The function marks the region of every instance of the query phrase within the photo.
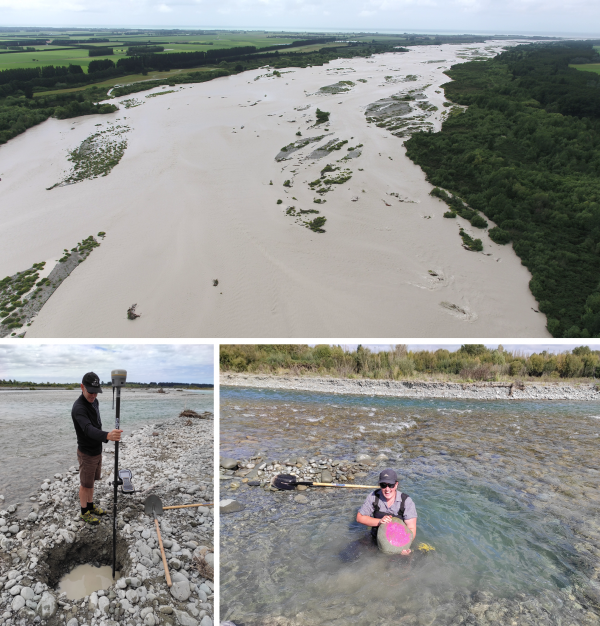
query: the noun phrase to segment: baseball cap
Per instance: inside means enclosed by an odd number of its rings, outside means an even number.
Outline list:
[[[102,393],[102,389],[100,385],[100,381],[98,376],[93,372],[88,372],[83,376],[82,383],[88,392],[92,394]]]
[[[379,478],[379,483],[387,483],[392,484],[398,482],[398,478],[396,472],[392,469],[385,469],[380,473]]]

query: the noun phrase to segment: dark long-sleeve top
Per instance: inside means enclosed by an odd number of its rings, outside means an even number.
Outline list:
[[[102,430],[102,424],[100,416],[99,405],[97,398],[91,404],[82,394],[75,402],[72,409],[72,417],[76,432],[77,437],[78,449],[83,453],[91,456],[95,456],[102,453],[102,443],[107,443],[107,432]]]

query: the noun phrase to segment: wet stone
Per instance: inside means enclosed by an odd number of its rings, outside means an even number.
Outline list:
[[[225,457],[226,458],[222,458],[220,462],[220,466],[225,469],[230,469],[228,470],[236,469],[238,466],[238,461],[234,459]]]

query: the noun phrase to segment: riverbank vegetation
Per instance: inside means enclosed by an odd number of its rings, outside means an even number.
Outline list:
[[[435,194],[450,205],[449,218],[456,212],[470,220],[479,211],[497,224],[488,234],[498,244],[512,243],[514,250],[531,273],[530,288],[547,320],[548,329],[554,337],[600,337],[600,98],[600,77],[568,67],[572,60],[586,58],[592,63],[600,58],[591,41],[516,46],[492,59],[455,65],[447,73],[454,81],[444,85],[447,100],[469,107],[448,117],[439,133],[419,132],[406,142],[408,156],[424,169],[431,184],[441,188]],[[476,226],[485,225],[480,216]]]
[[[376,352],[359,345],[355,351],[342,346],[319,345],[315,346],[293,345],[220,345],[220,372],[240,372],[279,375],[311,375],[356,378],[397,380],[410,379],[427,379],[471,382],[476,381],[531,380],[548,382],[569,379],[600,379],[600,350],[594,351],[584,346],[556,354],[545,351],[528,355],[521,352],[512,352],[504,349],[501,345],[492,350],[481,344],[464,344],[457,350],[440,349],[411,351],[404,345],[398,345],[385,351]]]

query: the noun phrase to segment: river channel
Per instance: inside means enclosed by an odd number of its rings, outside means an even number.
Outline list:
[[[3,506],[26,500],[29,495],[36,491],[44,480],[77,464],[77,443],[70,409],[81,393],[80,388],[70,390],[39,390],[0,391],[0,492],[5,498]],[[122,393],[121,410],[121,425],[124,441],[142,426],[175,417],[185,408],[198,412],[213,411],[213,391],[170,390],[161,393],[125,388]],[[110,431],[115,425],[115,412],[111,407],[111,393],[104,393],[99,399],[101,417],[104,430]]]
[[[317,462],[354,461],[359,454],[389,457],[372,465],[355,483],[377,485],[378,472],[392,466],[400,475],[400,489],[411,496],[418,510],[418,531],[414,547],[423,542],[436,549],[428,552],[414,550],[410,557],[384,555],[367,543],[349,560],[348,547],[368,534],[354,519],[369,490],[308,488],[306,502],[296,502],[297,492],[275,492],[244,484],[231,491],[232,480],[221,480],[221,498],[234,498],[246,507],[243,512],[221,516],[221,619],[248,626],[342,625],[451,624],[600,624],[600,403],[576,401],[491,401],[371,397],[292,391],[221,387],[221,454],[246,462],[262,452],[273,466],[291,456]]]

